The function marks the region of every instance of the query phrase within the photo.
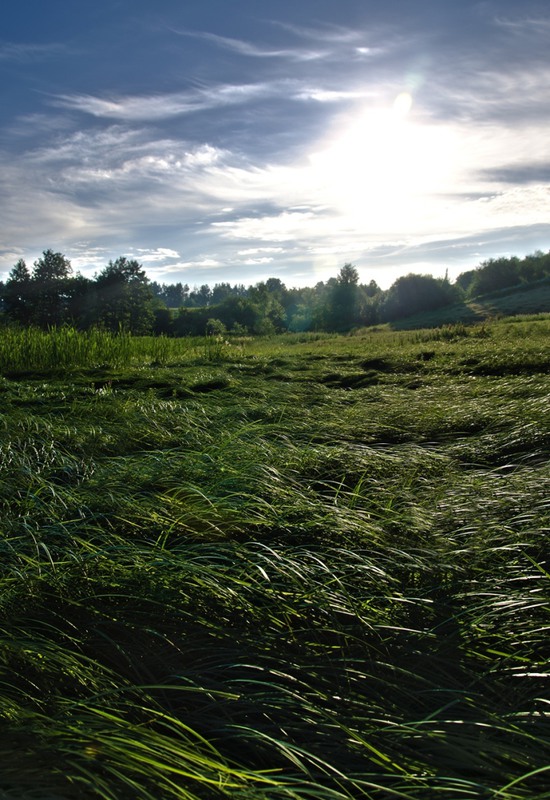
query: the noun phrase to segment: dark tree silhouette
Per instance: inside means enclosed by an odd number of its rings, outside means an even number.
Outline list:
[[[58,326],[70,321],[71,278],[72,268],[69,260],[61,253],[49,249],[44,251],[41,258],[34,262],[34,268],[32,273],[31,290],[32,321],[37,325],[43,328]]]
[[[28,325],[32,320],[31,274],[24,260],[20,258],[10,272],[3,291],[4,309],[9,318],[24,325]]]
[[[327,300],[327,323],[329,330],[340,331],[349,330],[360,323],[360,304],[359,275],[356,267],[347,262],[341,269],[330,290]]]
[[[437,279],[429,275],[408,274],[397,279],[388,291],[383,306],[383,318],[387,320],[396,320],[415,314],[439,308],[453,302],[457,296],[456,289],[449,283],[448,279]]]

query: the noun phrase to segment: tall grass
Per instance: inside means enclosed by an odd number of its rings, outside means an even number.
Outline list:
[[[548,562],[550,414],[544,320],[528,320],[522,337],[505,334],[508,323],[490,323],[490,334],[431,337],[383,331],[352,336],[250,341],[237,351],[218,352],[216,343],[199,340],[161,343],[161,358],[146,340],[128,339],[122,367],[99,353],[102,335],[53,332],[31,368],[14,358],[0,389],[0,798],[147,800],[151,798],[263,800],[425,799],[526,800],[549,798],[550,752],[547,645],[550,566]],[[82,342],[97,335],[97,354],[50,363],[53,341]],[[97,366],[111,363],[107,377],[97,378]],[[518,371],[522,355],[530,371]]]
[[[184,359],[189,356],[191,349],[189,339],[170,339],[166,337],[135,337],[122,331],[116,334],[99,329],[82,332],[69,327],[64,327],[47,331],[31,328],[21,329],[6,327],[0,330],[0,369],[2,373],[24,371],[41,371],[105,367],[118,368],[134,365],[152,364],[163,365],[171,361]]]

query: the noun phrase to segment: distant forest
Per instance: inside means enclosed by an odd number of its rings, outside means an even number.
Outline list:
[[[123,330],[139,335],[151,334],[177,336],[231,333],[265,335],[288,331],[346,332],[358,327],[393,321],[494,292],[535,283],[550,277],[550,253],[536,252],[523,258],[516,257],[491,259],[462,274],[452,283],[446,278],[435,278],[429,275],[411,274],[398,278],[388,290],[382,290],[374,280],[362,285],[355,265],[345,264],[336,276],[313,287],[289,288],[277,277],[247,287],[225,283],[190,288],[186,283],[162,284],[149,280],[141,264],[124,256],[112,261],[92,279],[73,272],[70,261],[61,253],[46,249],[30,270],[22,258],[11,270],[5,283],[0,282],[0,301],[3,323],[47,328],[70,325],[82,330],[97,327],[116,332]]]

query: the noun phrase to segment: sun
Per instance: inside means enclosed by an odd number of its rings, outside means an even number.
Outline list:
[[[326,145],[309,156],[310,165],[319,193],[333,206],[348,216],[380,215],[391,211],[394,215],[422,195],[436,191],[451,167],[450,142],[446,131],[434,124],[429,124],[412,118],[413,99],[407,91],[398,95],[389,107],[364,110]]]

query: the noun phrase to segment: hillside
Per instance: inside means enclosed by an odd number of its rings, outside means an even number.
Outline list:
[[[390,323],[392,328],[396,330],[403,330],[438,326],[457,323],[470,324],[483,322],[489,319],[511,316],[550,313],[550,278],[535,283],[503,290],[420,314],[415,315]]]

